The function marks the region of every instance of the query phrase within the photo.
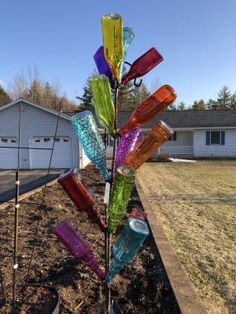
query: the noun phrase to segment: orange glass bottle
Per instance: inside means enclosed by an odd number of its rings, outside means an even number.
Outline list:
[[[163,60],[163,58],[159,52],[154,48],[152,48],[149,50],[133,62],[129,71],[122,79],[122,83],[123,85],[127,83],[131,80],[133,79],[144,75],[150,71],[158,64]]]
[[[160,113],[173,102],[176,98],[176,93],[174,89],[170,86],[168,85],[164,85],[161,87],[136,108],[132,113],[131,117],[130,118],[124,127],[121,128],[118,132],[120,136],[124,135],[129,131],[144,124],[151,119]]]
[[[144,140],[137,144],[133,151],[127,156],[125,160],[125,164],[135,169],[139,168],[140,166],[152,156],[158,147],[159,147],[166,141],[170,138],[173,133],[173,129],[170,128],[165,122],[161,121],[154,127],[154,128],[149,131],[144,139]]]

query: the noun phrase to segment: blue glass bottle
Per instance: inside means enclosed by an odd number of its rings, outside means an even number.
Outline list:
[[[123,30],[123,43],[124,59],[125,59],[126,54],[129,47],[135,36],[131,28],[129,27],[124,27]]]
[[[126,56],[127,51],[129,47],[135,36],[131,28],[129,27],[124,27],[123,30],[123,55],[124,53],[123,59],[121,65],[120,73],[121,77],[123,76],[124,72],[124,63]]]
[[[149,230],[146,222],[133,218],[129,218],[123,230],[115,244],[112,249],[113,257],[110,265],[109,270],[106,276],[106,282],[111,282],[113,278],[120,270],[124,268],[124,266],[132,261],[142,244],[145,239],[149,233]]]
[[[106,168],[106,151],[104,143],[98,129],[92,113],[87,110],[80,112],[75,115],[71,118],[72,125],[75,130],[81,144],[87,156],[99,170],[102,177],[104,181],[110,181],[110,174]]]

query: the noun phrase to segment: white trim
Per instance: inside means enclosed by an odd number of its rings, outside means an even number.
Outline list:
[[[52,109],[46,108],[35,104],[29,101],[24,99],[25,98],[20,98],[4,106],[0,107],[0,111],[2,111],[19,103],[22,102],[36,108],[44,111],[54,115],[57,116],[58,116],[59,112]],[[60,116],[62,118],[70,121],[70,116],[69,116],[65,114],[61,113]]]
[[[176,131],[186,131],[203,130],[216,130],[214,129],[219,130],[219,129],[222,130],[227,130],[236,129],[236,127],[225,127],[221,126],[223,127],[202,127],[186,128],[176,128],[172,127],[173,130]],[[141,128],[141,131],[147,131],[151,129],[152,128]]]

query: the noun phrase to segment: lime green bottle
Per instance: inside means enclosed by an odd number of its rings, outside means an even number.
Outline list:
[[[115,115],[115,111],[114,104],[112,98],[110,86],[108,78],[104,75],[97,75],[90,80],[90,85],[93,99],[93,103],[95,107],[96,114],[98,118],[100,121],[108,131],[111,136],[115,133],[114,129]]]
[[[115,232],[118,222],[123,218],[126,212],[127,205],[131,194],[132,189],[134,185],[134,180],[136,171],[132,168],[128,166],[118,166],[116,176],[110,202],[108,208],[108,229],[111,233]]]
[[[103,37],[104,56],[112,71],[113,76],[113,80],[120,81],[121,79],[120,74],[120,70],[122,63],[124,55],[123,46],[123,24],[121,16],[117,14],[113,13],[111,14],[102,16],[101,20]]]

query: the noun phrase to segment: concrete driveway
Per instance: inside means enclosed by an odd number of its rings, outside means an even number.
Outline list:
[[[23,194],[48,182],[57,177],[65,170],[50,170],[49,176],[47,176],[47,170],[30,170],[32,171],[24,170],[20,170],[19,178],[20,182],[20,194]],[[0,204],[1,204],[15,197],[15,170],[0,170]]]

